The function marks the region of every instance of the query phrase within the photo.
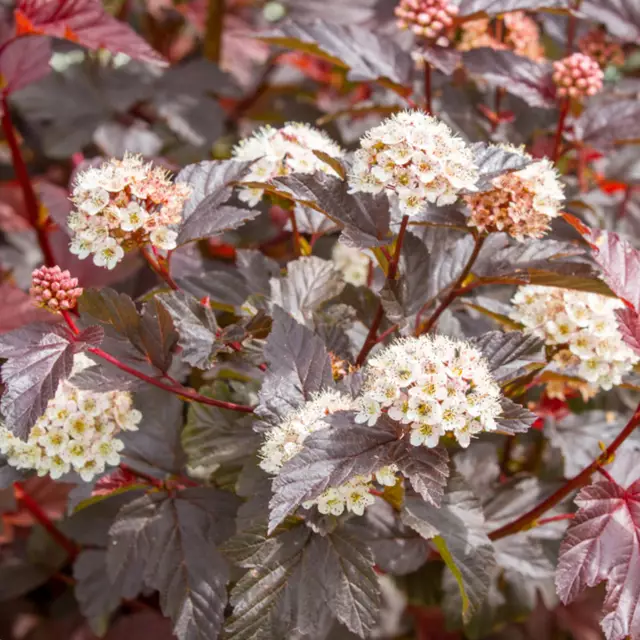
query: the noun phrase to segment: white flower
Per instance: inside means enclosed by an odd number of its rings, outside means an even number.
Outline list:
[[[619,299],[597,294],[545,286],[530,285],[519,288],[512,300],[513,309],[509,317],[524,325],[525,330],[545,340],[547,344],[562,348],[562,358],[556,357],[553,361],[562,369],[575,369],[575,374],[597,387],[607,390],[622,382],[622,376],[629,372],[640,359],[624,342],[618,328],[615,310],[624,308],[624,303]]]
[[[400,210],[404,215],[415,216],[419,214],[428,202],[444,205],[455,202],[461,190],[474,190],[478,179],[478,170],[473,161],[473,155],[462,139],[456,137],[447,125],[420,111],[396,113],[379,125],[369,130],[361,140],[361,147],[355,154],[349,181],[352,192],[387,193],[390,197],[397,198]]]
[[[256,160],[243,180],[247,182],[268,182],[276,177],[289,175],[293,173],[312,173],[318,170],[333,175],[337,175],[331,166],[312,153],[317,150],[335,159],[343,157],[343,151],[327,134],[306,124],[305,123],[288,123],[279,130],[269,126],[262,127],[251,136],[241,141],[233,150],[234,158],[242,161]],[[254,188],[242,188],[239,193],[239,199],[254,207],[263,197],[263,190]]]
[[[381,408],[380,404],[377,400],[370,398],[365,399],[367,400],[363,400],[359,407],[359,411],[356,415],[354,419],[356,423],[367,423],[369,427],[375,425],[381,413]]]
[[[260,466],[269,473],[277,475],[284,464],[302,450],[304,441],[308,435],[329,426],[325,417],[339,411],[354,410],[357,404],[351,397],[332,390],[328,390],[320,393],[288,415],[283,422],[267,432],[265,440],[259,452],[261,459]],[[356,476],[340,487],[330,487],[316,499],[304,502],[302,506],[307,509],[317,507],[321,514],[340,515],[346,510],[361,516],[366,507],[373,502],[374,497],[370,492],[374,480],[379,473],[379,483],[394,486],[397,468],[393,465],[380,468],[373,476]]]
[[[372,260],[367,254],[357,249],[345,245],[338,241],[334,244],[332,252],[332,259],[335,266],[343,275],[344,281],[355,286],[364,286],[368,283],[369,271],[372,265]]]
[[[97,266],[103,266],[110,270],[114,268],[122,258],[124,255],[124,249],[112,238],[107,238],[101,245],[99,249],[94,256],[94,264]]]
[[[469,445],[470,434],[497,429],[496,420],[501,412],[499,387],[492,377],[487,362],[480,351],[465,342],[438,336],[400,339],[372,357],[364,370],[365,381],[362,393],[358,401],[360,409],[358,419],[363,421],[372,412],[369,407],[385,398],[383,405],[391,419],[410,426],[410,443],[417,446],[436,447],[441,436],[448,432],[452,433],[462,447]]]
[[[116,391],[104,393],[79,390],[65,380],[60,385],[54,397],[49,401],[46,411],[35,423],[26,442],[17,438],[4,426],[0,427],[0,449],[10,465],[20,469],[34,469],[40,477],[49,474],[54,480],[73,470],[79,473],[84,480],[88,481],[104,470],[106,464],[116,466],[120,461],[119,453],[125,445],[116,437],[120,429],[118,422],[125,421],[129,429],[135,429],[142,415],[133,408],[130,393]],[[91,365],[91,361],[81,354],[74,357],[74,373]]]
[[[165,228],[154,229],[150,234],[150,240],[152,245],[160,249],[167,250],[172,250],[176,248],[177,233],[175,231]]]
[[[73,189],[72,200],[76,209],[70,213],[68,223],[73,235],[69,250],[83,260],[93,253],[95,265],[112,269],[123,257],[125,251],[151,243],[158,248],[169,250],[175,248],[176,233],[169,228],[181,221],[183,204],[191,193],[188,185],[172,183],[164,169],[143,163],[140,156],[125,155],[122,160],[112,159],[99,168],[92,168],[78,175]]]

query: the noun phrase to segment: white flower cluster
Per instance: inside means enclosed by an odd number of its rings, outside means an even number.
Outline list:
[[[527,285],[519,288],[512,300],[514,308],[509,317],[525,326],[525,330],[545,340],[546,344],[563,348],[555,355],[554,361],[562,368],[577,368],[577,375],[597,387],[607,390],[622,382],[622,376],[630,371],[640,359],[624,342],[618,328],[615,311],[624,307],[624,303],[618,299],[602,295],[559,288],[533,285]]]
[[[415,446],[435,447],[444,433],[451,432],[461,446],[466,448],[470,444],[471,436],[482,431],[494,431],[497,427],[495,419],[501,414],[500,388],[491,375],[487,361],[479,350],[465,342],[441,336],[421,336],[398,340],[369,360],[365,370],[365,382],[356,421],[373,425],[384,410],[394,420],[410,426],[410,442]]]
[[[564,188],[557,171],[552,162],[545,158],[534,162],[532,157],[521,149],[510,145],[500,145],[507,151],[518,154],[532,162],[523,169],[502,175],[492,180],[493,189],[482,193],[468,195],[463,197],[470,209],[469,225],[488,232],[503,231],[521,241],[526,236],[537,238],[541,237],[549,230],[549,221],[559,215],[564,198]]]
[[[149,244],[160,250],[171,250],[175,248],[177,235],[170,227],[180,222],[183,206],[191,191],[187,185],[172,183],[164,169],[143,163],[141,156],[126,155],[122,160],[112,159],[99,168],[91,168],[79,174],[75,182],[71,199],[76,207],[68,217],[68,226],[74,235],[69,250],[83,260],[92,254],[95,265],[112,269],[121,261],[126,251]]]
[[[355,286],[365,286],[368,281],[370,268],[372,264],[371,258],[365,253],[358,249],[347,246],[338,241],[334,245],[332,251],[332,260],[337,270],[342,273],[344,281]]]
[[[335,391],[328,390],[320,393],[287,416],[283,422],[269,431],[260,452],[261,459],[260,466],[267,472],[276,475],[284,464],[302,450],[304,441],[308,435],[329,426],[324,417],[338,411],[355,409],[356,404],[352,398]],[[310,508],[316,505],[321,514],[341,515],[345,509],[361,516],[366,507],[374,502],[374,496],[370,493],[374,477],[356,476],[342,486],[328,489],[316,499],[303,504],[303,508]],[[396,481],[395,473],[397,469],[393,465],[380,468],[375,474],[375,480],[382,485],[393,486]]]
[[[0,427],[0,452],[7,457],[7,462],[15,468],[35,470],[40,477],[48,474],[55,479],[73,470],[79,473],[83,480],[88,481],[104,471],[106,465],[116,466],[120,463],[120,452],[125,445],[116,436],[121,431],[137,430],[142,414],[133,407],[131,395],[126,392],[115,391],[103,393],[79,390],[68,382],[62,382],[53,398],[49,401],[46,411],[35,423],[26,442],[16,437],[6,427]],[[77,354],[74,365],[74,372],[92,364],[86,357]]]
[[[420,111],[396,113],[379,125],[369,130],[361,140],[361,148],[356,152],[349,180],[352,192],[380,193],[384,190],[389,195],[397,196],[400,210],[405,215],[414,216],[420,213],[427,202],[445,205],[455,202],[461,190],[474,190],[478,179],[478,172],[472,153],[463,140],[455,135],[447,125]]]
[[[286,176],[295,173],[312,173],[319,171],[332,175],[337,175],[333,169],[313,152],[318,151],[338,160],[343,156],[343,151],[327,134],[304,123],[292,122],[279,129],[267,126],[261,128],[251,136],[241,141],[232,151],[234,158],[242,161],[255,160],[248,174],[244,177],[244,181],[266,183],[276,177]],[[241,188],[238,195],[239,199],[253,206],[258,204],[265,192],[260,188]]]

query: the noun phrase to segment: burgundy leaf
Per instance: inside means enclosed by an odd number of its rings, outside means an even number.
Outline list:
[[[607,152],[612,151],[617,145],[626,140],[632,141],[640,136],[640,103],[634,98],[608,101],[604,103],[600,101],[593,101],[588,105],[574,124],[574,129],[576,138],[587,145],[595,147],[598,151]]]
[[[640,310],[640,253],[632,244],[615,233],[588,227],[576,218],[567,214],[565,218],[582,236],[590,245],[594,251],[594,259],[602,270],[604,279],[614,293],[623,300],[636,311]]]
[[[624,341],[636,354],[640,355],[640,317],[634,309],[624,308],[616,311],[618,323],[618,328],[622,336]]]
[[[559,8],[568,8],[570,5],[570,0],[462,0],[459,6],[461,15],[466,16],[476,14],[481,12],[489,15],[493,15],[521,10],[529,10]]]
[[[0,71],[3,81],[2,93],[6,96],[48,75],[51,71],[49,60],[51,56],[51,44],[47,39],[34,36],[30,36],[13,41],[4,48],[0,54]]]
[[[159,54],[126,24],[117,20],[105,12],[102,1],[97,0],[19,0],[15,6],[16,28],[18,35],[35,34],[49,35],[70,40],[93,50],[104,48],[112,52],[123,53],[132,58],[148,62],[165,64],[164,58]]]
[[[640,5],[634,0],[584,0],[580,5],[580,13],[592,20],[605,25],[610,33],[628,42],[637,42],[640,38]]]
[[[558,594],[565,604],[573,600],[587,587],[592,587],[606,580],[607,588],[601,624],[607,640],[624,640],[627,636],[636,637],[640,636],[640,585],[638,581],[638,567],[640,563],[640,481],[634,481],[627,489],[609,480],[593,484],[583,489],[575,500],[580,508],[570,526],[561,547],[556,582]]]

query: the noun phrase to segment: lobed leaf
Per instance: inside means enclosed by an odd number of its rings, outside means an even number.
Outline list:
[[[47,39],[35,36],[29,36],[10,42],[3,47],[0,53],[0,76],[2,80],[2,93],[7,96],[23,88],[29,84],[39,81],[51,72],[49,61],[52,53],[51,44]]]

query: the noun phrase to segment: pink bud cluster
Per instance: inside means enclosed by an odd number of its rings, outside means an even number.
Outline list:
[[[453,24],[453,20],[458,12],[458,7],[448,0],[401,0],[395,11],[397,19],[397,24],[400,29],[411,29],[416,35],[431,39],[437,38],[442,32]]]
[[[554,68],[553,79],[557,87],[557,95],[563,99],[567,97],[579,100],[597,94],[602,88],[604,75],[597,61],[589,56],[582,53],[575,53],[570,56],[553,63]]]
[[[78,298],[82,295],[83,289],[78,286],[78,278],[72,278],[68,270],[62,271],[58,265],[51,267],[42,267],[33,271],[32,276],[32,284],[30,290],[30,294],[36,305],[51,311],[69,310],[75,308]]]
[[[583,36],[579,41],[578,45],[581,52],[597,61],[601,68],[605,68],[610,65],[619,66],[623,64],[625,59],[624,52],[620,44],[609,39],[605,31],[601,29],[594,29]]]
[[[544,51],[540,41],[540,30],[536,22],[523,11],[517,11],[504,14],[505,42],[515,53],[537,61],[544,59]]]

